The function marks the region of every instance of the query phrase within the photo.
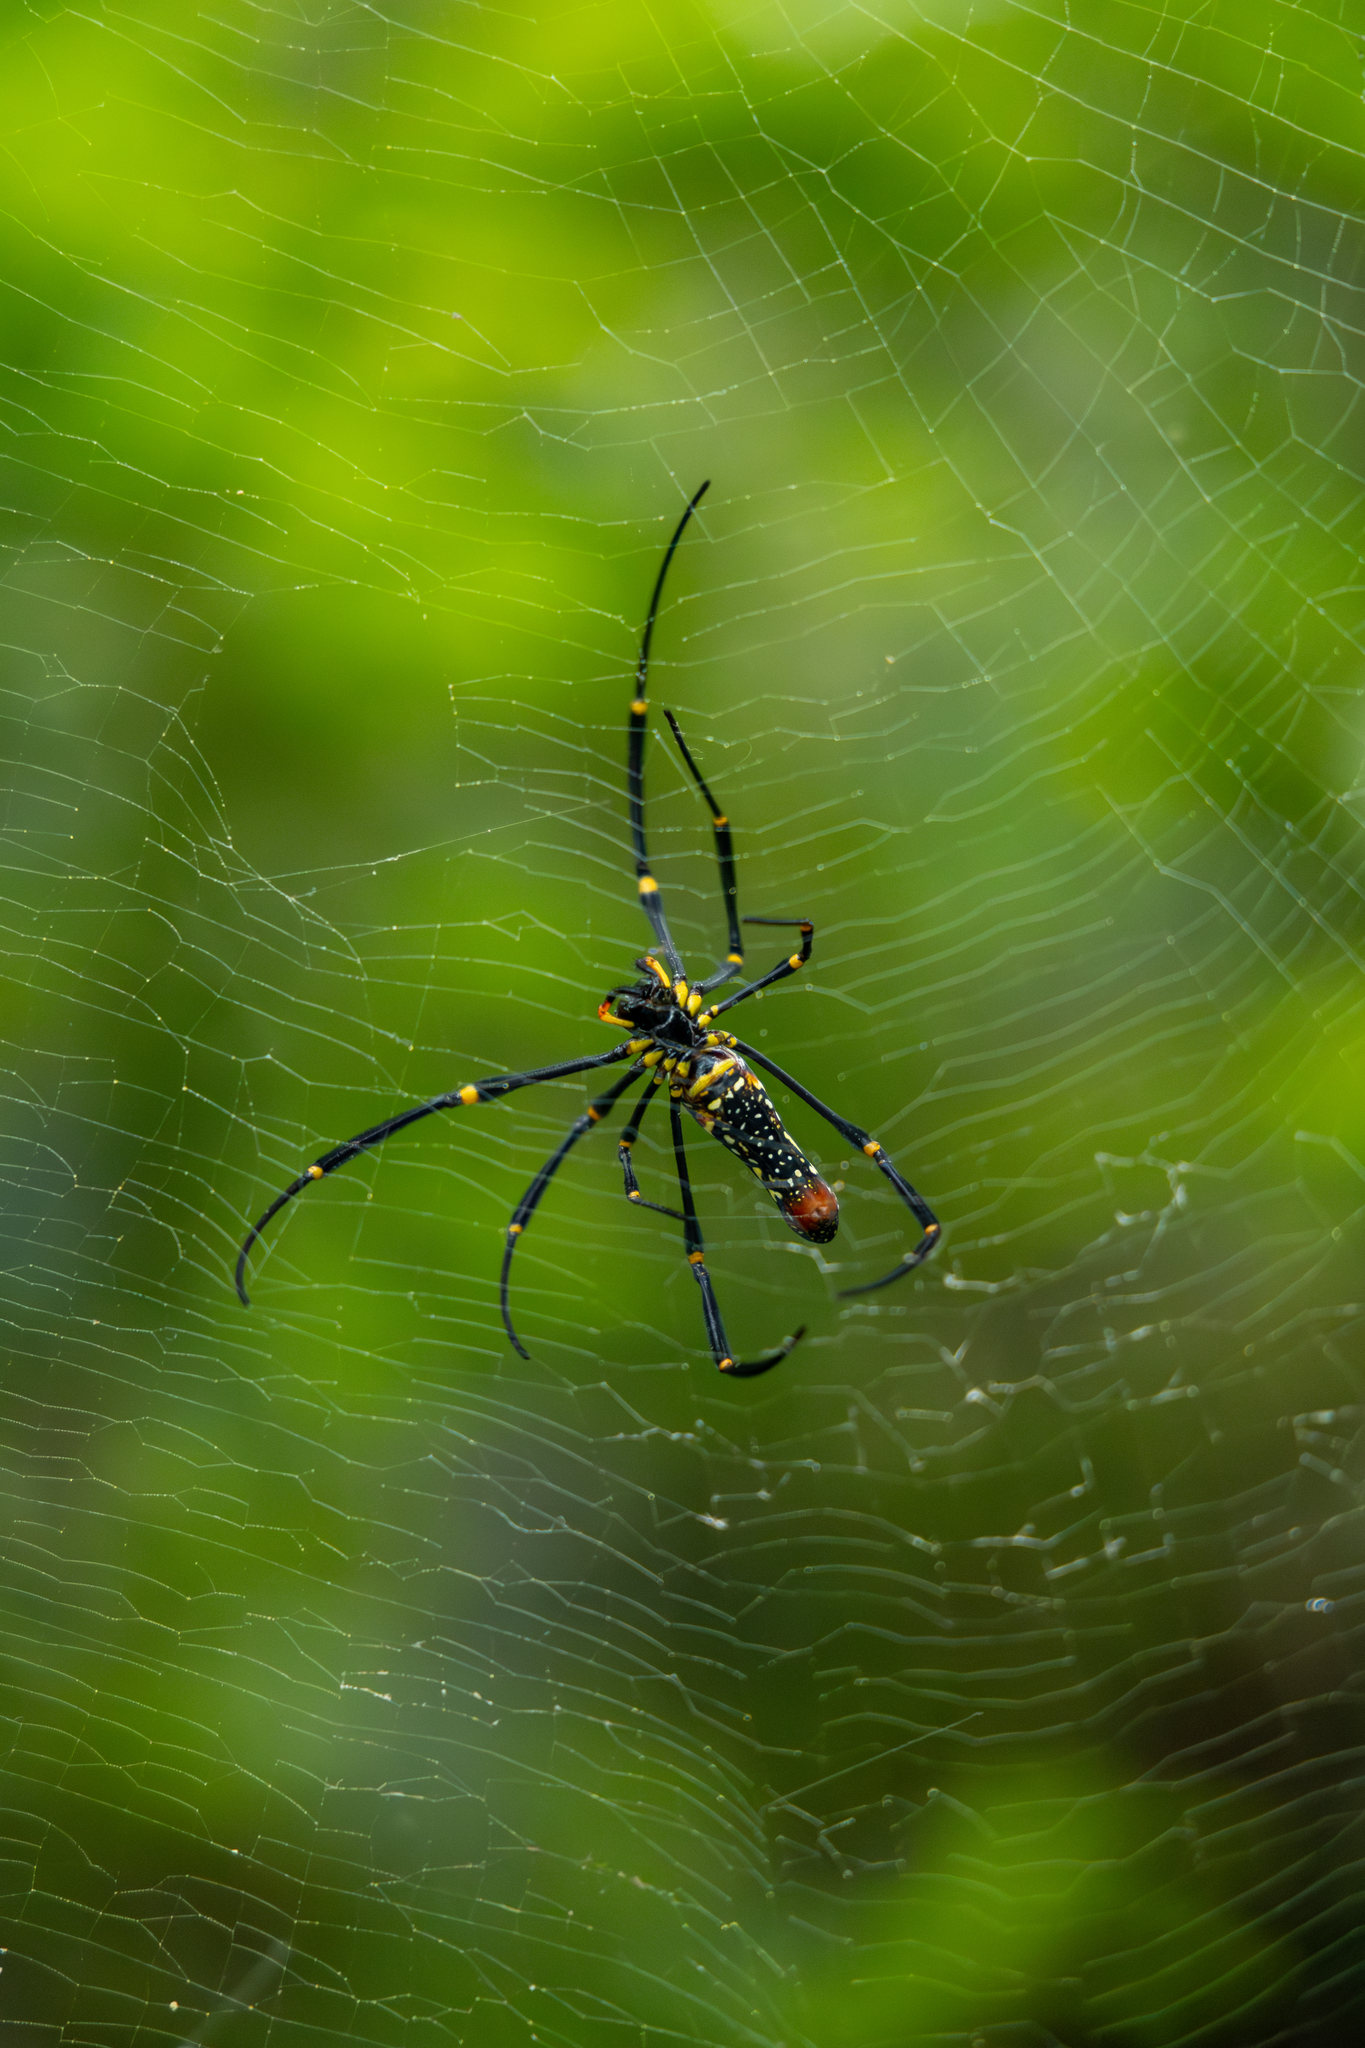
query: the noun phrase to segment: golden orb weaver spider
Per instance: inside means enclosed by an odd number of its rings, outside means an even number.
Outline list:
[[[840,1292],[844,1298],[880,1289],[920,1265],[934,1249],[942,1230],[932,1211],[869,1133],[839,1115],[763,1054],[717,1026],[720,1015],[798,970],[810,957],[814,928],[808,919],[738,916],[736,870],[730,825],[697,767],[671,710],[664,713],[684,764],[710,810],[728,933],[728,952],[706,979],[689,984],[646,852],[643,776],[650,646],[667,572],[688,522],[709,486],[708,479],[689,500],[664,553],[647,612],[629,715],[627,796],[640,902],[653,929],[656,951],[636,960],[643,979],[611,990],[598,1007],[599,1019],[626,1029],[628,1040],[607,1051],[515,1074],[481,1078],[406,1109],[326,1152],[281,1193],[252,1227],[239,1252],[234,1279],[241,1302],[249,1306],[244,1279],[247,1256],[270,1220],[303,1189],[404,1128],[439,1111],[496,1099],[522,1087],[630,1061],[625,1071],[581,1113],[523,1195],[508,1226],[500,1279],[500,1312],[513,1348],[528,1357],[511,1320],[509,1286],[513,1253],[553,1177],[577,1142],[611,1110],[632,1083],[644,1077],[645,1087],[617,1146],[627,1199],[681,1222],[686,1255],[700,1289],[707,1338],[717,1369],[736,1378],[765,1373],[789,1354],[805,1332],[800,1327],[774,1351],[748,1363],[736,1360],[730,1352],[704,1250],[684,1149],[684,1111],[747,1165],[795,1233],[814,1244],[830,1242],[838,1230],[838,1198],[789,1136],[754,1067],[762,1068],[875,1163],[920,1224],[922,1236],[887,1275]],[[682,1210],[644,1200],[630,1156],[655,1088],[667,1083],[673,1147]],[[801,933],[798,950],[718,1003],[708,1001],[713,991],[738,974],[745,962],[740,924],[793,927]]]

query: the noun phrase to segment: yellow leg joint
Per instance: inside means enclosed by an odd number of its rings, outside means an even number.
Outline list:
[[[459,1101],[466,1106],[474,1106],[479,1100],[479,1092],[476,1086],[469,1084],[459,1088]]]
[[[688,1254],[689,1263],[696,1265],[704,1264],[704,1253],[697,1251]]]
[[[865,1154],[870,1157],[879,1154],[882,1148],[879,1142],[874,1139],[867,1142],[863,1147]]]
[[[638,890],[641,895],[657,893],[659,886],[656,879],[648,875],[639,877],[638,884]]]
[[[324,1170],[320,1165],[316,1165],[309,1166],[308,1173],[309,1178],[317,1180],[324,1177]]]
[[[630,708],[632,713],[637,716],[642,716],[646,714],[647,710],[647,703],[645,699],[641,698],[636,698],[632,703]]]
[[[687,996],[686,1006],[690,1014],[694,1017],[701,1008],[702,998],[700,991],[693,991]]]

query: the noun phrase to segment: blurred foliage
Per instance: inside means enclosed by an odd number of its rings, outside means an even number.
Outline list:
[[[1361,1246],[1365,1142],[1360,668],[1361,50],[1334,5],[709,2],[703,5],[257,7],[14,3],[0,17],[7,812],[8,1088],[4,2030],[18,2044],[775,2044],[788,2048],[1335,2043],[1360,2025]],[[833,1288],[889,1264],[906,1233],[892,1198],[794,1118],[846,1191],[842,1237],[823,1259],[698,1148],[694,1170],[737,1347],[812,1328],[780,1373],[722,1385],[705,1362],[694,1287],[665,1224],[622,1203],[610,1143],[574,1155],[517,1256],[529,1368],[504,1347],[495,1288],[506,1214],[582,1098],[560,1087],[402,1139],[279,1219],[241,1312],[228,1279],[245,1220],[321,1149],[409,1098],[601,1044],[595,1006],[644,940],[625,849],[624,711],[644,603],[670,522],[704,475],[714,488],[673,570],[654,679],[737,821],[744,908],[817,921],[811,976],[744,1014],[767,1051],[883,1138],[947,1223],[943,1252],[913,1283],[843,1306]],[[709,960],[721,935],[704,819],[674,760],[649,753],[652,843],[684,950]],[[659,1129],[638,1154],[647,1193],[668,1199]]]

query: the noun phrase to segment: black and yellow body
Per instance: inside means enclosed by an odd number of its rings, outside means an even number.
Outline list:
[[[526,1071],[471,1081],[398,1112],[325,1153],[291,1182],[252,1227],[238,1255],[235,1286],[244,1305],[246,1259],[267,1223],[303,1189],[404,1128],[436,1112],[490,1102],[527,1086],[630,1062],[579,1115],[525,1192],[507,1228],[500,1281],[500,1311],[513,1347],[527,1356],[511,1320],[509,1285],[513,1254],[553,1178],[574,1146],[607,1116],[634,1081],[645,1085],[617,1146],[626,1195],[631,1201],[682,1223],[685,1253],[701,1292],[704,1323],[714,1364],[729,1377],[763,1374],[787,1356],[805,1332],[799,1328],[774,1351],[747,1363],[735,1359],[729,1347],[705,1258],[684,1146],[685,1118],[690,1118],[736,1157],[763,1187],[793,1231],[812,1244],[828,1244],[837,1233],[840,1207],[833,1191],[791,1137],[755,1068],[761,1068],[874,1163],[919,1222],[922,1235],[887,1275],[843,1292],[858,1295],[885,1286],[921,1264],[937,1243],[941,1228],[921,1196],[900,1174],[876,1139],[831,1109],[770,1059],[718,1026],[721,1014],[796,972],[810,959],[814,931],[809,919],[740,917],[731,825],[702,777],[671,711],[665,714],[685,767],[709,808],[727,931],[727,950],[709,977],[689,984],[646,850],[644,780],[649,652],[665,577],[684,530],[707,487],[705,482],[689,501],[666,549],[649,605],[629,712],[626,780],[628,813],[639,900],[654,934],[655,951],[636,961],[642,979],[611,991],[597,1008],[600,1020],[626,1029],[628,1039],[609,1049]],[[680,1210],[645,1200],[630,1157],[647,1107],[666,1087]],[[794,927],[801,935],[797,950],[720,1001],[711,1001],[713,991],[740,975],[744,962],[741,924]]]
[[[632,1039],[627,1050],[645,1066],[653,1067],[655,1084],[667,1082],[669,1099],[748,1167],[795,1233],[814,1243],[829,1243],[838,1230],[838,1203],[835,1194],[791,1138],[767,1090],[729,1033],[711,1029],[715,1012],[701,1008],[705,996],[682,981],[672,984],[658,961],[648,955],[639,964],[656,977],[611,993],[599,1008],[599,1017],[633,1031],[644,1028],[649,1035]]]
[[[766,1089],[729,1039],[725,1053],[705,1051],[677,1064],[669,1092],[703,1129],[732,1151],[771,1197],[792,1229],[812,1242],[827,1243],[838,1230],[838,1203],[832,1189],[823,1181],[808,1158],[791,1139]]]

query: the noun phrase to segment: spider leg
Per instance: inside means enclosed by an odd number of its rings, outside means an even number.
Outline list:
[[[519,1339],[511,1320],[509,1294],[511,1263],[517,1244],[553,1177],[568,1154],[581,1138],[607,1114],[637,1075],[638,1069],[633,1067],[601,1094],[579,1115],[555,1151],[539,1170],[517,1205],[508,1227],[500,1277],[499,1304],[503,1322],[513,1347],[524,1359],[530,1356]]]
[[[235,1273],[236,1290],[244,1306],[250,1306],[244,1280],[246,1261],[253,1246],[274,1216],[305,1188],[407,1126],[438,1111],[494,1099],[525,1086],[602,1067],[630,1056],[628,1043],[601,1054],[591,1055],[518,1074],[489,1077],[469,1083],[405,1110],[333,1148],[284,1189],[252,1227],[239,1252]]]
[[[866,1131],[837,1114],[781,1068],[754,1047],[735,1040],[736,1048],[743,1057],[762,1067],[875,1162],[918,1221],[923,1235],[890,1272],[875,1280],[839,1292],[842,1298],[878,1290],[922,1264],[936,1247],[943,1228],[928,1205],[891,1162],[879,1142]]]
[[[646,851],[643,772],[647,711],[647,680],[651,640],[667,572],[684,531],[696,507],[709,486],[709,480],[702,484],[688,503],[667,546],[650,601],[637,662],[634,699],[631,704],[628,737],[627,788],[630,825],[640,899],[673,979],[683,978],[683,964],[667,923],[657,880],[653,876]]]
[[[656,1069],[650,1078],[633,1114],[618,1143],[618,1156],[623,1174],[625,1195],[632,1203],[685,1223],[683,1212],[646,1200],[641,1194],[630,1154],[645,1114],[663,1077],[661,1071]]]
[[[695,763],[672,710],[665,709],[664,713],[686,767],[711,812],[714,838],[728,930],[729,951],[725,959],[699,986],[703,995],[730,978],[743,966],[743,946],[737,907],[737,882],[731,830],[728,817],[721,812],[714,796]]]
[[[759,917],[746,917],[742,922],[753,925],[798,927],[802,935],[800,949],[762,976],[750,983],[710,1009],[709,1016],[713,1018],[778,981],[798,971],[810,958],[813,942],[813,926],[809,920]]]
[[[803,1325],[775,1351],[751,1362],[739,1362],[731,1355],[712,1282],[704,1262],[703,1240],[697,1216],[684,1149],[682,1115],[676,1103],[670,1101],[673,1144],[684,1214],[684,1239],[687,1257],[702,1294],[703,1312],[708,1340],[717,1369],[731,1377],[754,1377],[767,1371],[786,1358],[805,1333]]]

